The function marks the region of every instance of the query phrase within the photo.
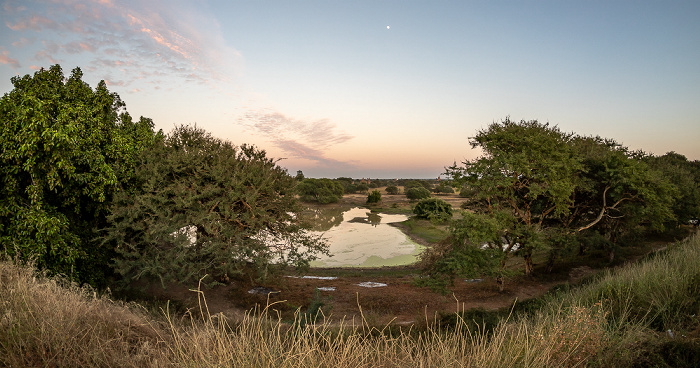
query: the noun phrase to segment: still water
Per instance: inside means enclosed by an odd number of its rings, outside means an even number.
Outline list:
[[[311,262],[311,267],[373,267],[407,265],[416,262],[418,254],[425,248],[414,242],[398,229],[389,225],[391,223],[404,221],[409,218],[405,215],[371,213],[368,209],[358,208],[343,211],[342,209],[316,210],[312,216],[315,224],[315,233],[320,234],[328,241],[331,257],[323,255],[318,260]]]

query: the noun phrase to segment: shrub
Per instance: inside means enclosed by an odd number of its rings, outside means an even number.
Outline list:
[[[411,188],[406,190],[406,197],[410,199],[411,200],[418,200],[428,198],[432,195],[431,194],[429,190],[422,187],[413,187]]]
[[[381,192],[378,190],[374,190],[368,195],[367,202],[368,204],[373,203],[377,203],[381,201]]]
[[[399,189],[397,186],[393,185],[389,186],[384,190],[389,194],[397,194],[399,193]]]
[[[413,213],[418,217],[428,219],[432,221],[445,221],[451,218],[453,213],[452,210],[452,206],[448,203],[441,199],[435,198],[429,198],[421,200],[414,208]]]

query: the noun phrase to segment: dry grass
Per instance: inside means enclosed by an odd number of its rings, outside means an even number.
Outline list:
[[[661,316],[649,308],[667,309],[678,304],[660,304],[663,299],[684,299],[664,285],[666,276],[652,275],[676,265],[698,271],[686,262],[700,263],[697,238],[687,247],[690,252],[679,256],[669,253],[670,260],[655,267],[641,265],[635,272],[623,270],[622,275],[631,275],[627,282],[615,281],[614,274],[605,277],[595,290],[586,288],[552,300],[537,313],[504,319],[491,331],[469,330],[470,324],[462,320],[448,330],[426,321],[427,327],[400,329],[395,326],[372,327],[364,316],[360,321],[330,322],[322,318],[315,325],[304,320],[305,315],[300,313],[293,323],[286,323],[269,308],[248,313],[242,321],[233,323],[221,315],[211,315],[207,310],[203,292],[199,292],[200,308],[183,316],[175,316],[166,308],[161,316],[154,316],[136,305],[118,303],[97,295],[91,290],[40,276],[31,268],[0,261],[0,366],[25,367],[181,367],[464,367],[583,367],[591,364],[604,366],[615,365],[615,357],[606,352],[613,350],[644,347],[644,340],[655,336],[641,320],[629,320],[630,316],[642,310]],[[639,306],[639,311],[628,306],[621,312],[616,294],[628,301],[636,299],[613,288],[615,282],[624,284],[620,290],[626,291],[633,287],[644,287],[643,292],[655,300]],[[679,322],[678,314],[674,312],[653,320]],[[661,290],[649,287],[652,278],[658,279]],[[629,354],[625,357],[631,366],[640,359]],[[693,275],[673,275],[684,280],[698,280]],[[633,279],[645,278],[643,285],[633,286]],[[604,302],[592,296],[601,296],[601,290],[606,291]],[[681,289],[696,291],[684,283]],[[694,254],[695,260],[688,260],[688,254]]]

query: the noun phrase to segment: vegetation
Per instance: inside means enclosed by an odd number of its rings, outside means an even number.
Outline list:
[[[92,290],[36,275],[33,269],[0,262],[0,312],[3,329],[9,333],[0,334],[0,366],[119,366],[150,367],[171,366],[348,367],[371,366],[381,367],[450,366],[480,367],[537,366],[693,367],[700,357],[699,321],[700,238],[695,237],[643,262],[611,271],[584,286],[500,311],[466,311],[451,316],[449,324],[429,324],[423,328],[403,329],[369,325],[366,320],[338,324],[322,317],[314,324],[301,319],[306,314],[299,312],[297,321],[289,325],[264,310],[247,314],[242,321],[232,322],[222,315],[208,315],[203,292],[199,292],[200,310],[180,318],[165,308],[160,316],[151,314],[136,305],[127,305],[97,296]]]
[[[434,193],[439,194],[452,194],[454,193],[454,189],[449,182],[443,181],[442,181],[432,189]]]
[[[394,195],[399,194],[399,189],[398,187],[394,185],[389,185],[391,186],[387,186],[385,190],[387,193],[388,194]]]
[[[632,152],[611,140],[598,137],[584,137],[562,132],[558,128],[532,121],[515,122],[508,119],[480,131],[470,141],[472,148],[480,148],[485,154],[479,158],[446,168],[446,172],[462,189],[461,194],[471,197],[467,207],[472,213],[464,213],[461,219],[453,224],[453,251],[459,253],[466,247],[487,247],[500,253],[502,269],[508,256],[515,254],[523,256],[525,274],[533,272],[533,254],[536,249],[550,249],[550,266],[564,249],[578,245],[580,250],[584,250],[583,244],[597,234],[603,238],[597,244],[608,244],[609,260],[613,260],[615,248],[625,240],[645,231],[661,231],[665,224],[678,218],[680,207],[674,212],[674,204],[683,199],[678,195],[682,190],[668,180],[666,176],[648,165],[645,161],[657,161],[640,152]],[[677,171],[682,177],[693,178],[688,172]]]
[[[0,250],[14,258],[35,260],[37,266],[55,273],[63,273],[78,281],[104,285],[109,268],[105,267],[113,255],[112,249],[103,247],[97,239],[99,230],[106,225],[109,206],[114,195],[121,190],[130,190],[133,184],[137,157],[153,143],[155,136],[152,120],[142,117],[135,122],[125,110],[125,105],[117,94],[109,92],[103,80],[94,90],[82,81],[82,71],[78,68],[74,69],[69,77],[65,79],[61,67],[56,65],[47,70],[42,69],[31,75],[12,77],[13,90],[0,98],[0,233]]]
[[[406,197],[411,200],[418,200],[428,198],[432,195],[431,194],[429,190],[423,187],[410,187],[412,188],[405,189]]]
[[[305,267],[315,254],[326,250],[326,243],[308,234],[297,219],[302,209],[298,206],[291,190],[294,180],[262,151],[250,146],[237,147],[213,137],[202,129],[180,125],[142,156],[134,175],[140,186],[133,192],[121,192],[117,194],[109,217],[110,225],[106,230],[105,240],[116,248],[119,255],[115,260],[116,270],[128,280],[150,277],[168,281],[192,284],[206,276],[206,283],[227,282],[229,277],[236,277],[252,270],[264,278],[272,268],[290,265]]]
[[[308,178],[297,184],[296,190],[303,201],[314,202],[325,204],[338,202],[342,197],[344,193],[344,190],[341,182],[325,178],[322,179]]]
[[[78,67],[65,79],[59,65],[26,76],[12,78],[14,89],[0,99],[0,251],[13,259],[34,261],[36,266],[53,274],[65,274],[72,280],[103,288],[107,286],[114,269],[126,281],[148,276],[184,283],[209,275],[208,283],[226,280],[251,270],[265,277],[273,264],[303,266],[326,248],[324,243],[308,235],[296,216],[300,211],[294,196],[294,180],[261,150],[248,146],[234,147],[195,127],[179,127],[167,136],[153,131],[153,123],[145,117],[135,122],[126,111],[118,94],[108,92],[104,80],[94,90],[81,80],[82,74]]]
[[[413,213],[419,218],[427,219],[436,222],[445,222],[451,219],[453,214],[452,207],[450,204],[441,199],[433,198],[427,198],[419,201],[413,208]]]
[[[381,201],[382,197],[381,192],[378,190],[373,190],[369,195],[368,193],[367,202],[365,203],[370,204],[378,203]]]

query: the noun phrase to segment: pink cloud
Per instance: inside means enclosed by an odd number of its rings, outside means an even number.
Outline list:
[[[28,29],[39,31],[43,28],[50,28],[54,29],[57,27],[56,22],[48,18],[41,16],[36,16],[36,15],[28,19],[24,19],[14,24],[10,24],[9,22],[5,22],[7,27],[14,31],[22,31]]]
[[[10,65],[13,69],[17,69],[21,66],[20,65],[19,61],[15,59],[8,56],[8,54],[7,50],[2,50],[0,54],[0,63],[3,64]]]
[[[11,7],[4,15],[10,35],[15,37],[12,44],[15,48],[33,46],[34,63],[43,64],[47,62],[54,63],[75,60],[75,56],[91,54],[89,64],[81,67],[104,74],[119,72],[119,79],[127,83],[143,78],[161,80],[169,79],[185,83],[194,82],[207,84],[227,80],[231,71],[236,69],[241,56],[237,51],[227,45],[213,16],[194,4],[181,4],[174,6],[167,0],[120,2],[105,0],[53,0],[47,1],[25,0],[24,5],[32,4],[23,9],[4,4],[5,8]],[[36,36],[28,37],[26,31],[38,32]],[[33,39],[41,39],[42,43],[36,43]]]

